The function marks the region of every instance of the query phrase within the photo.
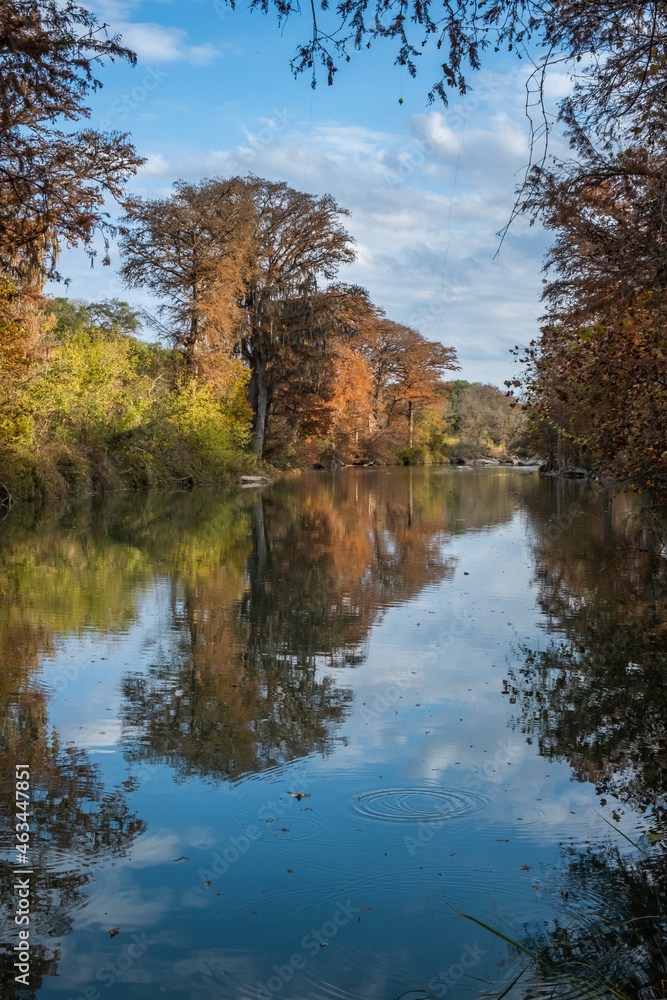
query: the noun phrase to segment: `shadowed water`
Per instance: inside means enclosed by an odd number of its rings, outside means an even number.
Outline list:
[[[509,995],[517,997],[662,996],[667,926],[664,907],[667,746],[665,560],[634,499],[582,482],[541,481],[533,471],[430,468],[310,473],[263,490],[115,497],[61,510],[14,509],[0,526],[0,639],[2,948],[0,970],[3,997],[219,1000],[365,998],[497,996],[526,968]],[[15,982],[14,765],[31,769],[31,971],[28,991]],[[523,952],[481,925],[515,940]]]

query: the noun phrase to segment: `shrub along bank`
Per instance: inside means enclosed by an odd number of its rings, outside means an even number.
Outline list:
[[[240,363],[229,358],[211,359],[195,378],[184,370],[182,358],[172,350],[140,341],[129,328],[137,326],[136,316],[121,302],[105,318],[84,307],[74,310],[66,300],[56,300],[45,311],[43,303],[22,301],[7,280],[0,287],[0,479],[3,494],[14,499],[52,498],[101,490],[209,484],[223,481],[256,467],[250,451],[250,411],[246,401],[247,373]]]

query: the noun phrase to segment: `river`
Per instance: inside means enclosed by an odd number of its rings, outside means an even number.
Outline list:
[[[498,997],[513,983],[510,998],[627,996],[635,1000],[664,996],[667,732],[665,570],[636,518],[637,500],[587,482],[543,481],[533,470],[432,467],[308,473],[263,489],[112,496],[62,508],[14,507],[0,525],[1,762],[2,996],[67,1000],[377,1000]],[[24,767],[29,789],[29,837],[17,841],[16,766]],[[29,978],[19,982],[15,958],[29,928]],[[29,921],[17,923],[19,885],[29,886]]]

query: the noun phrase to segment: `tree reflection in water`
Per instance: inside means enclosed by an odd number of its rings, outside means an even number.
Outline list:
[[[126,805],[127,786],[105,791],[97,770],[85,752],[73,746],[61,747],[56,733],[48,732],[45,706],[40,691],[33,689],[24,691],[14,702],[3,700],[3,733],[0,772],[0,823],[8,838],[2,845],[9,858],[0,860],[0,898],[3,906],[0,921],[0,980],[2,998],[34,998],[45,975],[57,976],[60,938],[71,931],[75,913],[85,902],[95,866],[127,854],[136,838],[145,830],[145,824]],[[14,774],[15,761],[30,766],[30,839],[29,843],[30,893],[30,991],[16,983],[13,946],[18,940],[14,916],[16,908],[13,839],[16,809]]]
[[[561,915],[547,925],[528,929],[518,943],[517,961],[525,960],[525,951],[533,956],[533,962],[524,968],[522,980],[509,994],[529,1000],[598,1000],[612,996],[625,1000],[663,1000],[666,994],[667,944],[667,911],[664,900],[664,888],[667,869],[665,856],[651,857],[644,852],[629,855],[608,841],[600,846],[583,849],[567,848],[557,876],[560,895],[566,898]]]
[[[561,531],[548,531],[534,516],[536,570],[540,604],[558,638],[543,650],[521,649],[521,665],[509,671],[504,690],[516,708],[514,728],[537,742],[541,756],[568,760],[576,780],[593,783],[611,823],[620,822],[626,806],[641,815],[638,852],[624,853],[607,838],[604,847],[568,848],[557,890],[566,901],[567,918],[530,935],[520,943],[540,955],[537,981],[525,995],[601,996],[614,994],[640,1000],[667,997],[667,857],[665,836],[667,824],[667,615],[665,562],[646,544],[647,534],[635,517],[633,501],[624,494],[613,499],[581,495],[581,513]]]
[[[422,479],[418,487],[408,475],[403,492],[377,475],[340,482],[325,477],[303,497],[294,485],[272,490],[267,499],[257,495],[249,511],[248,550],[242,561],[207,568],[180,579],[173,592],[173,637],[162,660],[147,673],[135,673],[124,678],[122,715],[131,743],[129,758],[169,763],[181,778],[193,774],[218,778],[237,778],[313,752],[328,753],[334,744],[336,723],[342,720],[353,693],[335,683],[325,670],[354,665],[362,659],[369,630],[385,608],[413,597],[423,587],[453,574],[453,564],[443,553],[448,512],[442,502],[442,488]]]

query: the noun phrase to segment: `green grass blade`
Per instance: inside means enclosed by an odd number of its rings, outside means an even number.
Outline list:
[[[601,814],[597,810],[593,810],[603,821],[623,837],[634,847],[638,850],[641,850],[640,846],[636,843],[630,838],[621,830],[608,820]]]
[[[495,1000],[503,1000],[511,990],[518,981],[527,969],[528,967],[526,965],[512,981],[507,987]]]
[[[503,934],[498,930],[470,915],[461,912],[459,915],[479,925],[497,937],[503,940],[529,956],[534,961],[538,962],[538,957],[533,953],[514,940]]]

